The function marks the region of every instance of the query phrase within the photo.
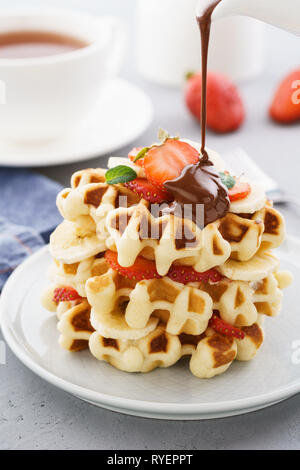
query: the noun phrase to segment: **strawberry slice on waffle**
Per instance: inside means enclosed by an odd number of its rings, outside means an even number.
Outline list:
[[[233,326],[223,320],[222,320],[215,312],[209,322],[209,326],[216,331],[226,336],[233,337],[241,340],[245,338],[245,333],[239,328]]]
[[[74,301],[78,300],[82,298],[77,292],[74,288],[68,286],[66,287],[59,287],[54,290],[54,292],[53,301],[57,304],[60,302]]]
[[[136,194],[153,204],[159,204],[163,202],[168,202],[173,200],[172,196],[167,190],[159,188],[146,179],[142,178],[137,178],[123,185],[128,188]]]

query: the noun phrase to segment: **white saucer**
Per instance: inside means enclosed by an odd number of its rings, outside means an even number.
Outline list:
[[[290,237],[278,251],[282,263],[282,268],[291,270],[295,277],[294,284],[285,291],[282,314],[277,318],[266,318],[266,337],[262,349],[254,360],[247,363],[235,362],[226,373],[211,380],[201,380],[196,378],[189,372],[188,363],[184,360],[169,369],[158,369],[148,374],[127,374],[93,358],[88,351],[77,353],[69,353],[59,348],[56,316],[43,310],[39,302],[40,293],[46,283],[45,274],[50,261],[47,247],[39,251],[19,267],[10,278],[3,291],[0,301],[0,313],[2,332],[7,342],[18,358],[34,372],[52,384],[84,400],[101,407],[132,415],[164,419],[178,419],[182,420],[205,419],[228,416],[245,413],[272,405],[300,392],[300,321],[299,308],[300,240]]]
[[[44,166],[64,164],[81,161],[115,152],[136,139],[145,131],[152,121],[153,113],[153,106],[147,95],[137,87],[122,79],[113,79],[106,86],[101,95],[97,108],[84,122],[70,133],[62,138],[45,143],[20,145],[7,143],[0,140],[0,165],[29,167],[30,166]]]

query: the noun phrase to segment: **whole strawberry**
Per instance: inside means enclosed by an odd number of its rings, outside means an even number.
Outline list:
[[[284,79],[280,84],[276,92],[270,107],[269,112],[272,119],[280,123],[288,123],[300,120],[300,69],[299,69],[292,72],[287,76]]]
[[[224,133],[231,132],[239,128],[245,119],[245,112],[242,99],[237,88],[227,77],[220,74],[209,72],[207,78],[207,126],[214,131],[220,133]],[[185,91],[185,101],[188,108],[193,115],[200,121],[201,117],[202,76],[201,73],[188,75]]]

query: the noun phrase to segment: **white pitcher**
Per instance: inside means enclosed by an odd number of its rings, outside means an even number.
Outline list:
[[[239,15],[252,17],[273,25],[300,36],[300,0],[222,0],[216,7],[212,16],[212,21],[225,17]],[[198,0],[197,13],[201,13],[207,6],[216,2],[216,0]]]

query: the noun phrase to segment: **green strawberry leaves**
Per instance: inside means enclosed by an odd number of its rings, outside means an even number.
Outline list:
[[[137,178],[137,174],[136,173],[133,169],[128,166],[124,165],[119,165],[115,167],[108,170],[105,175],[106,181],[106,183],[111,185],[121,183],[126,183],[131,181]]]
[[[134,163],[139,160],[145,157],[146,154],[150,148],[151,147],[146,147],[144,148],[139,152],[134,160]]]
[[[220,177],[223,184],[229,189],[233,188],[235,186],[236,182],[235,178],[228,172],[220,172]]]

